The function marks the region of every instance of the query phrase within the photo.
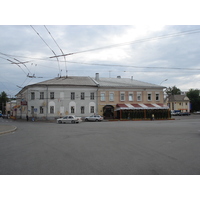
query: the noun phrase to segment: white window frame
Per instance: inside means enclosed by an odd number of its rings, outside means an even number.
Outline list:
[[[31,92],[31,100],[35,100],[35,92]]]
[[[125,101],[125,92],[120,92],[120,101]],[[123,97],[123,98],[122,99],[122,97]]]
[[[110,92],[109,95],[109,101],[114,101],[114,92]]]
[[[50,114],[54,114],[55,112],[55,107],[54,106],[50,106]]]
[[[75,112],[75,107],[73,106],[71,106],[70,111],[71,114],[74,114]]]
[[[54,92],[50,92],[50,99],[54,99],[55,97],[54,96]]]
[[[90,113],[95,113],[95,107],[94,106],[90,106]]]
[[[134,99],[133,92],[129,92],[129,96],[128,97],[129,101],[133,101]],[[131,96],[132,100],[130,98]]]
[[[155,95],[156,97],[155,96],[156,101],[160,101],[160,93],[158,92],[157,91]],[[158,98],[157,100],[157,96],[158,94]]]
[[[40,106],[40,114],[44,114],[44,107],[42,106]]]
[[[147,101],[152,101],[152,92],[148,92],[147,95]],[[150,95],[150,100],[149,98]]]
[[[94,92],[91,92],[90,95],[90,100],[94,100]]]
[[[81,114],[84,114],[85,112],[85,107],[83,106],[81,106]]]
[[[142,101],[142,92],[137,92],[137,101]],[[140,97],[140,98],[139,99],[139,97]]]
[[[100,100],[103,101],[105,101],[105,92],[101,92],[100,96]]]
[[[81,100],[85,100],[85,92],[81,92]]]
[[[75,100],[75,92],[71,92],[71,100]]]
[[[44,99],[44,92],[40,92],[40,99]]]

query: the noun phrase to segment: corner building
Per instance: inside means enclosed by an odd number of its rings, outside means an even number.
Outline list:
[[[119,76],[116,78],[101,78],[97,72],[95,78],[78,76],[59,77],[24,87],[17,95],[17,118],[26,118],[27,115],[38,119],[51,120],[70,114],[82,117],[89,116],[93,114],[97,114],[101,115],[106,119],[150,119],[153,113],[156,119],[164,119],[169,118],[169,108],[164,105],[164,97],[163,90],[165,87],[135,80],[132,78],[122,78]]]

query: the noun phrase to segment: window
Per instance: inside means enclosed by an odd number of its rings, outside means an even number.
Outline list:
[[[109,101],[114,101],[114,93],[109,93]]]
[[[40,110],[40,114],[43,114],[44,113],[44,109],[41,105]]]
[[[71,92],[71,100],[75,100],[75,92]]]
[[[105,93],[101,93],[101,101],[105,101]]]
[[[81,114],[84,114],[84,110],[85,110],[84,106],[81,106]]]
[[[91,93],[90,94],[90,100],[94,100],[94,92],[93,92]]]
[[[34,100],[35,98],[35,93],[33,92],[31,92],[31,100]]]
[[[120,101],[125,101],[125,93],[120,93]]]
[[[94,113],[94,106],[91,106],[90,109],[90,113]]]
[[[133,101],[133,93],[129,93],[129,101]]]
[[[50,92],[50,99],[54,99],[54,92]]]
[[[81,92],[81,100],[84,100],[85,98],[85,93],[83,92]]]
[[[71,106],[71,113],[75,113],[75,111],[74,106]]]
[[[160,100],[160,96],[159,93],[156,93],[156,101],[159,101]]]
[[[50,106],[50,114],[54,114],[54,106]]]
[[[34,114],[34,106],[31,106],[31,114]]]
[[[44,99],[44,92],[40,92],[40,99]]]
[[[150,101],[152,100],[152,95],[153,94],[149,93],[147,95],[147,100]]]
[[[141,92],[137,92],[137,101],[142,101],[142,96]]]

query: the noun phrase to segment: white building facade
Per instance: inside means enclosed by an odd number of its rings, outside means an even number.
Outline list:
[[[25,119],[27,115],[32,118],[53,120],[54,119],[70,114],[82,117],[90,115],[96,113],[97,107],[97,97],[96,93],[97,89],[96,84],[90,77],[64,77],[58,78],[46,81],[40,83],[27,86],[20,91],[17,95],[17,103],[18,107],[17,118],[21,118]]]

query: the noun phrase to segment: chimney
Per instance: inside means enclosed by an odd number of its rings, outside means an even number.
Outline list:
[[[99,73],[96,73],[95,76],[95,80],[98,81],[99,79]]]
[[[118,79],[122,78],[120,77],[122,76],[117,76]]]

